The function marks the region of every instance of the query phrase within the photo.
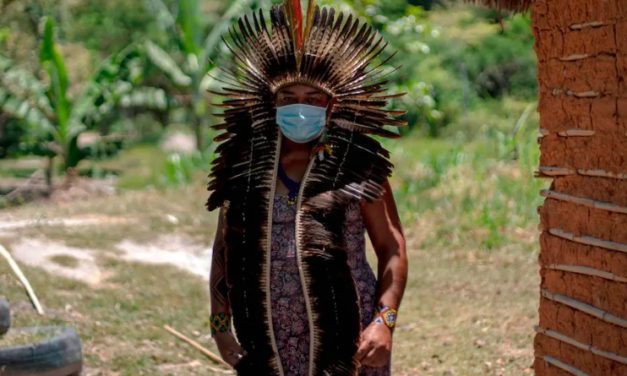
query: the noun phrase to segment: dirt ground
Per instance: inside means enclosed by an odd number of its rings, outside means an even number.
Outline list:
[[[131,191],[84,200],[29,204],[0,212],[0,240],[24,269],[46,310],[45,317],[38,317],[30,306],[23,290],[4,263],[0,263],[0,295],[7,295],[13,306],[15,327],[56,323],[74,326],[82,337],[86,375],[210,375],[217,366],[201,354],[163,330],[163,325],[170,325],[217,353],[209,334],[209,299],[207,282],[216,213],[207,213],[203,207],[204,187],[197,186],[161,191]],[[424,214],[416,223],[405,223],[410,261],[410,275],[395,334],[393,353],[393,375],[511,375],[532,374],[533,348],[533,326],[537,320],[538,297],[537,234],[534,228],[518,228],[517,241],[496,249],[484,250],[475,246],[422,248],[441,212],[433,211]],[[376,258],[369,244],[368,259],[376,272]]]

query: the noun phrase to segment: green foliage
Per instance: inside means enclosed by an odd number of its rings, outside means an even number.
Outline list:
[[[523,126],[518,132],[488,128],[472,142],[452,139],[432,140],[407,138],[402,142],[384,140],[394,157],[395,171],[393,177],[394,195],[398,204],[402,222],[408,226],[432,218],[436,222],[432,224],[442,234],[429,236],[425,247],[451,247],[477,243],[482,247],[488,249],[500,247],[511,241],[513,229],[523,228],[537,219],[535,209],[542,199],[537,193],[547,183],[533,176],[539,157],[535,134]],[[443,211],[450,214],[442,217]]]
[[[390,45],[388,53],[380,58],[381,62],[393,52],[397,54],[384,67],[389,73],[391,91],[408,93],[403,97],[392,103],[392,107],[398,107],[407,111],[406,117],[411,128],[422,128],[432,136],[436,136],[440,127],[446,123],[447,119],[438,106],[433,84],[422,76],[416,73],[430,53],[431,49],[428,43],[432,29],[428,19],[428,13],[421,7],[402,0],[344,0],[340,6],[351,13],[355,13],[381,32]],[[336,2],[322,2],[336,7]]]
[[[57,155],[63,159],[63,170],[76,166],[86,153],[78,149],[78,137],[89,126],[104,120],[117,108],[134,107],[144,107],[160,109],[168,107],[163,90],[152,88],[137,89],[132,85],[139,80],[137,66],[138,53],[131,47],[105,60],[76,99],[71,99],[68,93],[70,84],[64,58],[60,53],[55,38],[54,20],[46,16],[43,20],[43,36],[40,48],[40,62],[47,75],[47,81],[40,81],[34,75],[18,66],[10,60],[0,55],[0,69],[3,73],[0,79],[0,108],[13,119],[28,125],[28,131],[21,133],[24,138],[20,142],[27,144],[39,144],[43,142],[49,155]]]
[[[64,163],[64,170],[75,166],[78,162],[77,137],[86,127],[74,116],[72,116],[72,106],[67,95],[68,88],[69,84],[67,72],[63,58],[59,53],[55,42],[54,27],[54,21],[50,18],[44,18],[44,33],[40,51],[40,59],[41,63],[47,72],[50,82],[47,92],[47,96],[54,112],[55,127],[52,128],[52,134],[56,144],[56,152],[62,156]]]
[[[173,153],[169,154],[163,168],[163,172],[160,177],[160,183],[164,186],[177,186],[190,184],[195,176],[200,172],[205,170],[210,164],[212,155],[207,152],[199,152],[197,150],[190,154]]]
[[[187,98],[182,105],[186,110],[195,133],[198,150],[204,150],[205,133],[209,125],[209,113],[207,105],[209,100],[207,93],[212,81],[209,73],[216,68],[215,61],[219,51],[220,36],[225,32],[235,17],[239,15],[250,7],[256,1],[250,0],[235,0],[230,3],[227,9],[220,18],[207,25],[201,11],[197,0],[179,0],[177,9],[172,10],[161,0],[150,0],[149,6],[158,12],[157,17],[168,31],[172,39],[162,47],[154,41],[147,40],[144,45],[146,55],[153,65],[162,71],[169,80],[169,89],[178,95]]]
[[[430,223],[435,232],[426,237],[424,246],[445,247],[465,246],[476,243],[485,249],[497,248],[516,240],[515,232],[535,221],[537,217],[535,209],[540,203],[539,190],[544,187],[545,182],[534,178],[533,172],[537,167],[539,156],[535,130],[539,124],[534,101],[508,96],[500,98],[494,98],[468,105],[465,115],[451,122],[445,134],[435,139],[418,138],[416,130],[400,140],[381,140],[391,151],[395,165],[395,172],[392,178],[402,223],[412,226],[416,223]],[[451,213],[445,217],[437,213]]]
[[[143,1],[111,0],[107,1],[89,0],[73,2],[68,10],[72,20],[64,26],[65,34],[68,40],[82,43],[88,48],[96,53],[101,58],[118,52],[130,44],[143,40],[147,34],[156,35],[159,31],[154,19],[154,15],[146,11]]]
[[[14,62],[0,55],[0,99],[0,107],[5,116],[16,119],[22,119],[29,127],[26,131],[28,137],[37,138],[46,134],[52,127],[48,118],[52,113],[53,110],[46,95],[46,87],[29,72],[14,64]]]
[[[398,161],[394,176],[397,200],[400,204],[404,222],[413,223],[432,210],[462,211],[455,222],[440,223],[441,242],[462,229],[480,229],[480,243],[487,248],[496,247],[508,240],[507,228],[527,225],[534,217],[539,183],[532,177],[538,158],[533,127],[538,125],[535,111],[535,59],[528,15],[505,17],[500,13],[467,6],[453,6],[426,11],[416,3],[399,0],[347,0],[338,6],[357,14],[379,30],[397,53],[385,66],[392,91],[408,93],[390,106],[406,110],[410,125],[401,141],[383,140]],[[256,6],[258,1],[239,0],[225,3],[195,0],[148,0],[141,4],[120,5],[119,11],[145,11],[143,15],[126,15],[126,19],[145,20],[146,27],[120,40],[137,42],[126,45],[101,62],[88,81],[78,90],[71,85],[59,46],[55,44],[51,26],[43,29],[41,53],[45,79],[40,79],[19,64],[0,56],[0,107],[9,136],[20,141],[12,150],[25,150],[36,145],[64,144],[66,150],[59,154],[76,159],[115,154],[98,148],[76,152],[76,133],[95,128],[103,135],[111,131],[129,136],[116,146],[128,149],[111,159],[114,167],[95,162],[90,171],[118,171],[122,188],[168,187],[189,184],[209,166],[213,145],[203,146],[210,119],[207,91],[213,84],[211,76],[222,58],[229,57],[221,46],[220,38],[235,17]],[[165,125],[169,123],[190,124],[196,129],[199,151],[192,154],[167,154],[156,146]],[[105,46],[117,45],[117,31],[108,35],[102,28],[118,20],[102,20],[102,24],[93,26]],[[64,35],[80,41],[77,20],[72,20],[63,27]],[[108,18],[113,10],[103,5],[103,18]],[[131,145],[129,139],[149,141],[140,145]],[[11,144],[0,138],[0,146],[8,150]],[[98,7],[90,0],[85,0],[78,3]],[[83,42],[94,49],[86,36]],[[158,116],[160,125],[151,116]],[[388,52],[378,62],[390,56]]]
[[[145,143],[141,142],[126,146],[123,151],[108,160],[91,161],[90,166],[92,170],[110,171],[115,173],[118,179],[117,187],[121,189],[144,189],[158,187],[161,183],[161,175],[167,159],[167,154],[158,147],[152,143]]]
[[[390,74],[391,89],[398,92],[407,92],[406,96],[391,105],[407,110],[407,118],[410,128],[420,129],[420,133],[434,137],[442,134],[444,128],[463,120],[468,112],[481,107],[483,98],[500,98],[504,95],[527,99],[535,98],[536,89],[535,56],[533,52],[533,38],[528,15],[507,16],[498,12],[462,5],[452,5],[428,11],[415,3],[402,0],[345,0],[340,7],[355,13],[378,29],[390,44],[389,50],[397,53],[390,62],[389,70],[397,69]],[[322,3],[336,6],[337,2],[326,1]]]
[[[468,74],[469,80],[474,83],[478,95],[482,97],[498,97],[506,93],[529,98],[536,94],[535,57],[533,53],[533,39],[530,31],[531,27],[529,16],[516,15],[506,20],[502,31],[490,34],[481,40],[480,44],[472,45],[460,51],[452,51],[444,60],[445,64],[450,64],[454,61],[464,61]]]
[[[95,106],[92,110],[86,112],[84,121],[91,125],[100,125],[101,131],[105,134],[112,123],[126,114],[114,110],[131,110],[135,113],[142,112],[162,112],[177,104],[175,100],[162,89],[144,85],[145,75],[145,67],[147,63],[147,59],[141,45],[131,44],[124,49],[104,60],[93,76],[86,90],[86,95],[90,99],[86,102]]]

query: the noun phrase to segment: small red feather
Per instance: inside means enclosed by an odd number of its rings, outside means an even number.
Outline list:
[[[294,33],[295,41],[295,46],[298,51],[301,51],[303,47],[303,35],[302,31],[303,21],[302,10],[300,0],[289,0],[291,4],[292,10],[292,17],[293,25],[292,25]]]

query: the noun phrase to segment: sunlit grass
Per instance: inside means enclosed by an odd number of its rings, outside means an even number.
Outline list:
[[[180,363],[185,360],[202,359],[202,363],[191,371],[176,373],[186,375],[203,374],[210,375],[211,371],[205,367],[209,362],[188,346],[178,341],[163,329],[163,325],[168,324],[192,337],[213,351],[218,351],[209,337],[208,305],[208,289],[201,280],[171,267],[126,263],[104,258],[100,262],[115,274],[110,282],[116,287],[103,288],[95,291],[84,284],[56,277],[28,267],[23,267],[47,312],[45,317],[38,316],[28,305],[25,293],[12,276],[7,266],[0,263],[0,281],[3,295],[15,306],[12,324],[14,328],[42,325],[61,325],[74,327],[82,338],[85,369],[101,369],[101,374],[140,375],[168,374],[159,372],[158,365]],[[0,347],[5,344],[0,339]]]
[[[159,181],[167,158],[167,153],[159,148],[158,145],[146,143],[134,145],[124,150],[110,160],[90,162],[89,164],[93,166],[101,169],[114,171],[118,173],[118,188],[123,189],[137,189],[149,187],[155,187],[159,185]]]
[[[391,152],[395,168],[391,181],[408,241],[410,273],[394,343],[394,370],[397,375],[435,375],[444,373],[478,375],[496,373],[517,375],[528,372],[532,357],[532,326],[536,319],[537,256],[536,207],[541,201],[538,191],[546,183],[532,177],[539,156],[532,126],[512,143],[510,132],[490,128],[469,140],[461,138],[433,139],[408,136],[398,140],[383,140]],[[24,268],[50,313],[44,319],[23,308],[16,316],[16,326],[65,323],[76,327],[82,336],[87,367],[125,375],[148,374],[169,374],[160,367],[177,363],[176,375],[212,374],[204,365],[211,364],[200,355],[174,339],[160,327],[165,323],[193,336],[211,349],[217,351],[208,334],[208,292],[206,284],[197,278],[167,266],[151,266],[120,261],[109,257],[116,243],[124,239],[150,243],[159,234],[183,234],[207,246],[211,244],[215,227],[215,213],[205,212],[205,171],[199,171],[188,186],[168,188],[147,186],[143,189],[123,190],[119,195],[55,206],[34,203],[4,211],[15,219],[38,218],[75,218],[94,213],[104,217],[129,219],[129,223],[104,223],[99,226],[37,226],[16,230],[13,236],[4,234],[0,239],[5,245],[23,237],[43,237],[69,245],[104,251],[98,263],[113,274],[105,287],[95,290],[81,283],[51,276],[36,269]],[[157,176],[152,170],[161,165],[150,159],[148,167],[136,166],[154,153],[149,146],[121,152],[115,163],[132,171],[145,171],[144,177]],[[25,295],[4,266],[0,266],[3,293],[13,301],[25,301]],[[376,258],[370,246],[367,257],[376,271]],[[189,368],[180,365],[199,359],[201,366]]]
[[[50,258],[51,261],[59,265],[71,268],[74,268],[78,266],[79,262],[79,260],[72,256],[68,255],[55,255]]]
[[[395,140],[381,140],[391,153],[395,167],[391,182],[408,242],[410,273],[395,335],[393,367],[396,375],[487,374],[519,375],[529,373],[533,355],[532,339],[537,310],[537,207],[542,201],[538,191],[548,183],[533,177],[539,158],[536,140],[537,118],[532,114],[527,125],[514,135],[514,127],[528,103],[511,100],[494,116],[483,110],[469,114],[466,121],[480,131],[476,134],[463,133],[462,123],[452,124],[445,138],[433,139],[411,135]],[[116,254],[115,244],[125,239],[148,243],[161,234],[180,234],[208,247],[212,243],[216,222],[216,212],[207,213],[203,204],[208,194],[205,188],[207,170],[198,163],[187,166],[190,184],[161,185],[168,156],[156,146],[140,145],[123,151],[113,159],[101,163],[102,167],[122,171],[119,182],[122,188],[117,195],[55,205],[32,203],[2,211],[13,219],[80,218],[90,214],[102,217],[103,225],[71,227],[41,225],[17,229],[11,234],[0,234],[0,241],[7,245],[20,238],[41,237],[79,248],[86,248],[102,252],[98,258],[99,265],[112,274],[104,286],[96,290],[82,283],[49,275],[37,269],[25,267],[26,272],[48,311],[46,318],[36,316],[26,305],[24,292],[4,265],[0,265],[1,292],[14,302],[23,302],[15,316],[15,326],[66,324],[77,328],[83,341],[86,366],[92,369],[125,375],[212,374],[206,366],[212,363],[162,330],[162,324],[168,324],[195,338],[213,351],[218,352],[208,335],[209,296],[206,282],[171,267],[129,263],[110,257]],[[369,244],[368,260],[376,272],[377,257]],[[128,222],[108,221],[120,217]],[[59,263],[72,263],[62,258]]]
[[[505,244],[517,236],[523,229],[532,228],[537,221],[536,208],[541,202],[539,191],[548,183],[534,178],[533,173],[538,163],[539,154],[536,140],[535,127],[527,127],[515,136],[511,131],[507,132],[485,126],[482,135],[476,135],[471,138],[426,139],[414,138],[410,135],[400,142],[396,140],[384,142],[391,150],[395,170],[392,180],[395,195],[403,221],[409,228],[425,218],[437,217],[436,230],[424,239],[430,246],[468,244],[480,247],[491,248]],[[516,120],[509,124],[512,129]]]
[[[410,273],[394,342],[394,375],[439,375],[445,373],[476,375],[491,374],[520,375],[529,367],[532,357],[532,326],[535,321],[537,295],[536,240],[532,221],[509,239],[495,243],[490,251],[482,248],[490,233],[470,220],[486,215],[471,204],[466,208],[458,208],[455,203],[460,200],[453,181],[446,182],[457,173],[447,168],[439,185],[419,193],[421,200],[447,204],[423,208],[415,223],[404,220],[410,259]],[[213,374],[204,366],[212,363],[163,331],[162,324],[168,324],[198,340],[213,351],[218,351],[208,336],[209,297],[206,282],[171,267],[129,263],[111,258],[104,251],[99,258],[99,265],[112,273],[105,286],[95,290],[82,283],[53,276],[36,269],[23,267],[48,312],[46,317],[39,317],[28,307],[26,295],[6,266],[0,265],[1,293],[21,307],[15,314],[14,326],[65,324],[77,328],[83,341],[86,366],[103,372],[130,375],[180,375]],[[16,238],[44,236],[74,246],[106,251],[122,238],[129,238],[149,242],[159,234],[175,233],[186,235],[209,246],[215,229],[215,213],[206,213],[203,206],[204,186],[197,181],[192,186],[151,192],[127,190],[118,196],[101,198],[66,206],[28,205],[10,211],[14,218],[27,218],[37,213],[47,218],[61,217],[74,218],[90,213],[135,219],[131,225],[108,224],[69,228],[44,226],[19,230]],[[187,363],[199,359],[200,367],[178,368],[172,373],[160,369],[163,365]],[[411,213],[401,195],[396,195],[403,217]],[[181,222],[177,225],[167,222],[166,215],[173,213]],[[376,271],[376,258],[370,246],[367,257]],[[466,162],[461,160],[453,170],[460,171]],[[5,236],[2,243],[7,244],[17,239]],[[488,223],[497,222],[488,215]],[[405,169],[399,165],[399,174]]]

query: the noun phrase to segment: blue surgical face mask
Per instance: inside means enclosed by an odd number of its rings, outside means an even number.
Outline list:
[[[277,107],[276,120],[284,136],[297,143],[306,143],[320,136],[324,128],[326,120],[326,108],[299,103]]]

